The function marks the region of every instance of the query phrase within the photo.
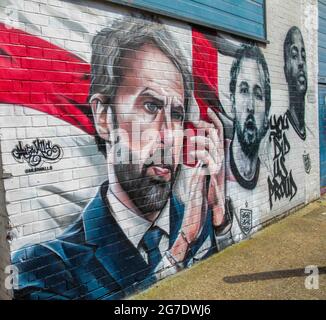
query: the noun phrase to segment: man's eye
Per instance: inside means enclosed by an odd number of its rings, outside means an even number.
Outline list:
[[[306,57],[306,53],[303,49],[302,53],[302,57],[305,61]]]
[[[257,99],[262,101],[263,99],[263,98],[262,94],[258,93],[256,93],[256,97]]]
[[[248,94],[248,88],[244,87],[240,89],[240,93],[243,94]]]
[[[153,113],[153,114],[158,112],[160,108],[161,107],[157,104],[153,102],[146,102],[144,105],[145,108],[148,112]]]
[[[184,113],[181,111],[174,111],[172,110],[171,114],[171,118],[176,120],[179,121],[183,121],[184,119]]]

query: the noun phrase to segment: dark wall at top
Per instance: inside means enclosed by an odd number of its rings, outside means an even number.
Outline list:
[[[320,82],[325,83],[326,83],[326,0],[319,0],[319,35],[318,33],[319,41],[319,78]]]
[[[114,2],[144,9],[158,13],[176,17],[180,19],[219,29],[225,29],[231,32],[242,34],[251,38],[266,40],[265,15],[265,0],[177,0],[167,0],[163,1],[157,0],[110,0]]]

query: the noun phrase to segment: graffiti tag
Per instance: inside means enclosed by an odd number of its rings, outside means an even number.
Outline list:
[[[289,171],[286,166],[286,155],[291,151],[291,147],[286,135],[286,131],[289,127],[289,122],[287,116],[281,116],[277,119],[275,115],[270,118],[270,128],[271,130],[269,139],[273,144],[274,148],[273,169],[273,178],[268,177],[269,198],[270,208],[271,210],[273,206],[273,202],[280,200],[283,198],[290,198],[290,202],[294,198],[297,193],[297,186],[295,182],[292,174],[292,170]]]
[[[63,154],[62,148],[58,145],[53,143],[49,140],[47,141],[45,140],[35,139],[31,145],[27,144],[24,147],[22,141],[19,141],[18,143],[12,151],[12,155],[17,162],[22,163],[26,161],[30,167],[36,167],[45,162],[51,163],[56,162],[60,160]]]

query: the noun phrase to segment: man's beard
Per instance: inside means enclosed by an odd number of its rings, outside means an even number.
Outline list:
[[[300,70],[296,76],[297,93],[300,95],[305,96],[307,91],[307,73],[302,70]]]
[[[159,177],[151,177],[146,174],[149,167],[153,166],[153,163],[145,162],[141,169],[139,164],[134,164],[130,163],[126,164],[115,164],[114,167],[115,172],[118,182],[129,198],[142,213],[149,214],[162,210],[166,204],[171,194],[173,183],[174,185],[175,177],[174,166],[169,164],[158,165],[169,169],[171,173],[171,178],[169,182]],[[133,159],[132,155],[130,150],[130,159]]]
[[[305,126],[305,111],[304,106],[305,102],[305,98],[307,91],[307,77],[305,71],[300,71],[289,85],[290,110],[293,119],[297,126],[300,131],[303,131]]]
[[[236,132],[242,152],[251,160],[252,160],[258,155],[259,147],[261,140],[263,136],[263,130],[258,130],[254,116],[250,114],[247,118],[242,129],[238,119],[235,119],[235,126]]]
[[[303,100],[307,92],[308,83],[307,80],[307,73],[303,70],[299,70],[298,72],[294,74],[290,74],[290,78],[288,81],[290,99],[299,100]]]

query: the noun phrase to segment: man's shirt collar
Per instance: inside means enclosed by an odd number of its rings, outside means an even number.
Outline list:
[[[156,226],[165,232],[168,237],[170,233],[170,199],[167,203],[161,212],[158,217],[153,223],[141,217],[127,207],[114,195],[109,186],[108,185],[107,194],[107,201],[110,205],[111,213],[114,218],[126,236],[136,249],[137,248],[144,235],[152,226]]]

